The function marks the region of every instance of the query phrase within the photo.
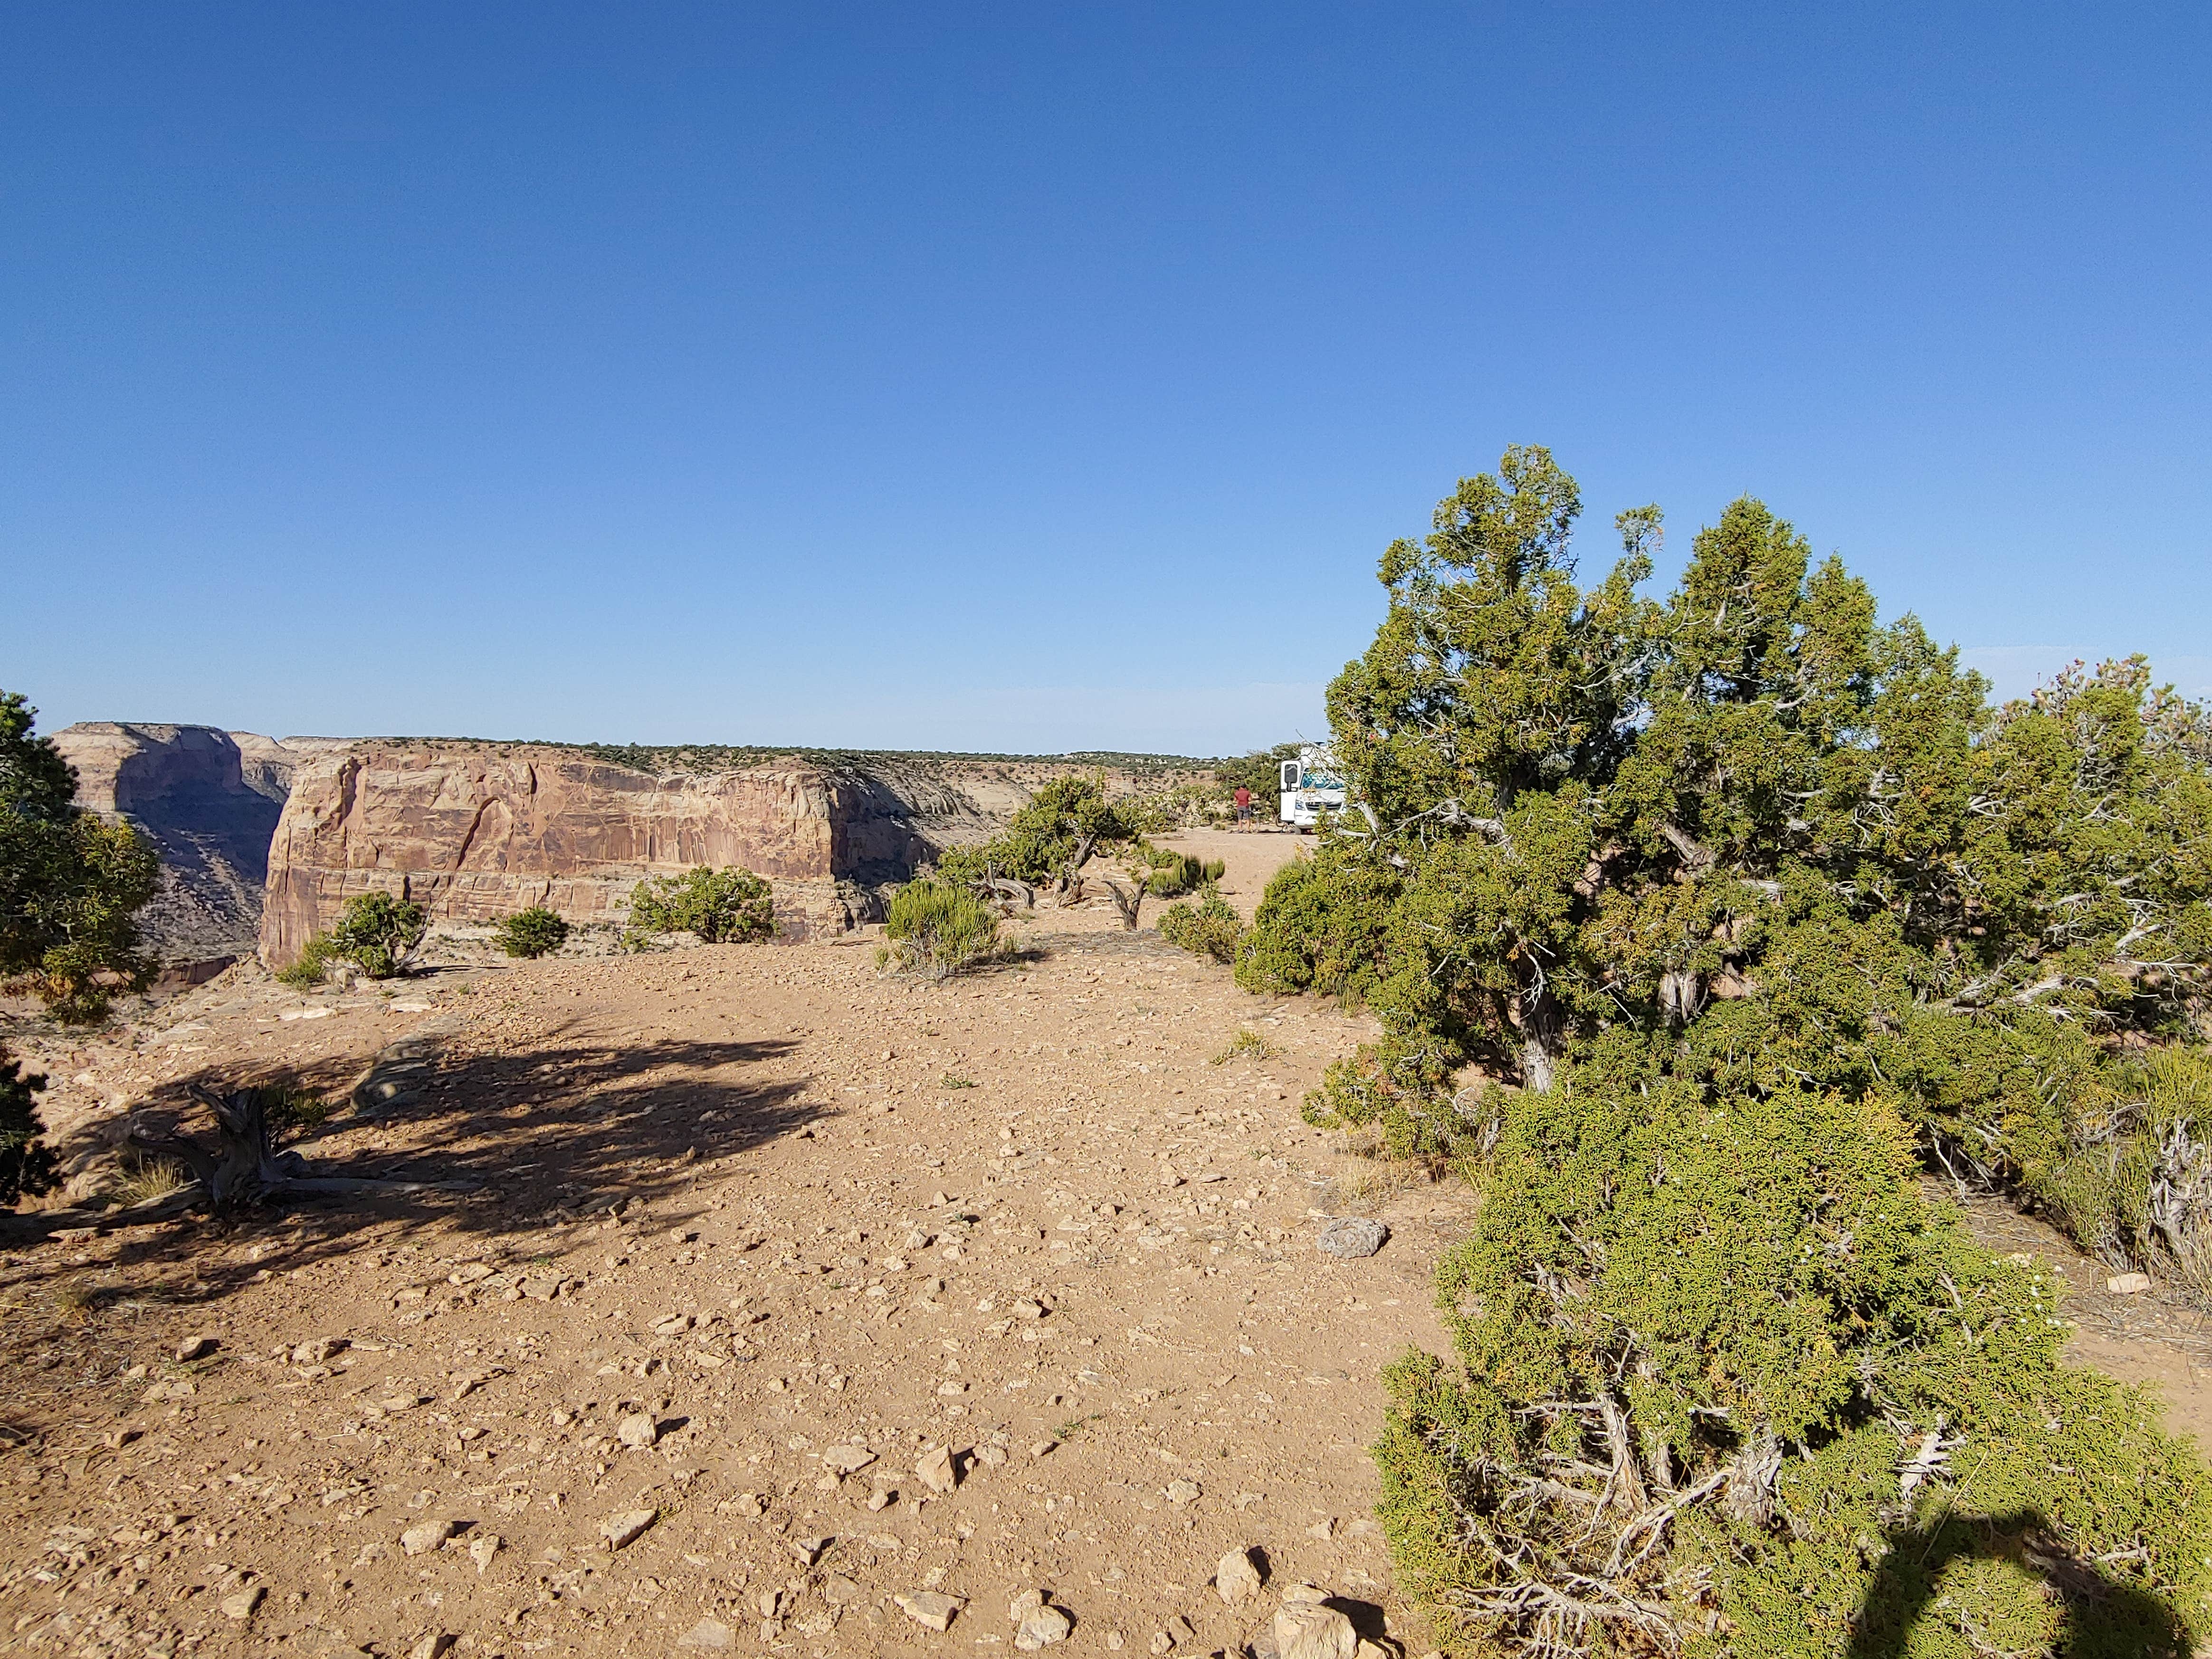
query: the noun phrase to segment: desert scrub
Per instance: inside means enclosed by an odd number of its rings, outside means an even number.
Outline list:
[[[1370,996],[1388,969],[1392,908],[1401,885],[1397,872],[1355,843],[1328,837],[1312,856],[1302,856],[1283,866],[1270,881],[1257,908],[1249,940],[1237,963],[1237,981],[1247,989],[1263,994],[1310,991],[1324,995]]]
[[[43,1127],[38,1115],[34,1096],[47,1085],[45,1075],[24,1073],[20,1064],[0,1045],[0,1211],[12,1207],[20,1196],[40,1194],[52,1188],[56,1162],[53,1152],[39,1139]]]
[[[276,971],[275,977],[282,982],[301,990],[309,989],[324,982],[335,954],[330,935],[317,932],[307,939],[296,959],[288,966]]]
[[[687,931],[707,943],[762,942],[774,937],[773,894],[769,883],[740,866],[716,869],[699,866],[677,877],[653,878],[638,884],[632,894],[630,924],[623,942],[639,949],[647,936]]]
[[[570,931],[569,924],[555,911],[542,906],[533,906],[507,917],[494,932],[494,939],[510,958],[538,958],[558,951],[566,942]]]
[[[2191,1445],[2165,1434],[2146,1395],[2060,1362],[2059,1281],[1977,1249],[1955,1216],[1919,1197],[1911,1128],[1886,1105],[1826,1095],[1717,1098],[1656,1076],[1625,1042],[1580,1079],[1520,1103],[1484,1173],[1484,1206],[1472,1234],[1439,1264],[1437,1287],[1455,1339],[1452,1360],[1410,1352],[1389,1370],[1380,1510],[1400,1574],[1449,1639],[1525,1653],[1801,1655],[2177,1654],[2212,1632],[2212,1491]]]
[[[1209,1064],[1219,1066],[1240,1060],[1260,1060],[1273,1057],[1277,1052],[1260,1033],[1248,1027],[1241,1028],[1223,1051],[1210,1059]]]
[[[370,979],[389,979],[404,974],[427,931],[427,919],[422,906],[381,890],[358,894],[346,900],[338,920],[327,933],[325,959],[341,959],[351,963]]]
[[[1244,931],[1242,920],[1232,906],[1209,887],[1195,908],[1186,903],[1174,904],[1160,915],[1157,927],[1163,939],[1171,945],[1225,965],[1235,963]]]
[[[878,967],[889,972],[916,972],[939,981],[998,955],[1002,948],[999,919],[993,909],[967,889],[937,881],[916,881],[899,888],[890,902],[885,926],[888,944],[877,949]]]
[[[1175,898],[1195,891],[1206,884],[1219,879],[1226,866],[1220,861],[1209,862],[1171,849],[1146,846],[1141,853],[1148,869],[1146,889],[1155,897]]]

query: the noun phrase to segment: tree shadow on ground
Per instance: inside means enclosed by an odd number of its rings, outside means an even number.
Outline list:
[[[137,1297],[148,1279],[165,1279],[159,1299],[176,1306],[215,1303],[254,1279],[345,1254],[366,1231],[390,1232],[434,1221],[492,1243],[485,1259],[497,1261],[497,1243],[617,1207],[652,1206],[692,1188],[720,1162],[811,1123],[824,1108],[803,1097],[806,1080],[750,1079],[746,1071],[792,1051],[787,1041],[558,1042],[522,1053],[434,1055],[418,1091],[391,1108],[372,1113],[342,1105],[325,1124],[289,1141],[317,1175],[468,1184],[465,1190],[389,1191],[336,1196],[301,1194],[216,1217],[196,1211],[154,1225],[114,1218],[117,1257],[105,1269],[127,1284],[99,1294],[105,1300]],[[327,1091],[344,1086],[337,1060],[328,1074],[249,1073],[234,1064],[166,1084],[134,1115],[146,1132],[205,1132],[208,1115],[185,1092],[193,1083],[217,1089],[289,1080]],[[12,1280],[16,1286],[80,1277],[80,1267],[58,1252],[41,1251]]]
[[[1958,1627],[1975,1651],[2014,1651],[2006,1635],[1968,1627],[1964,1609],[1945,1599],[1942,1588],[1946,1572],[1962,1563],[2005,1564],[2044,1583],[2062,1609],[2060,1634],[2049,1650],[2077,1659],[2179,1659],[2190,1652],[2188,1635],[2166,1601],[2138,1586],[2116,1580],[2065,1549],[2045,1515],[2030,1509],[1979,1518],[1947,1516],[1929,1526],[1892,1533],[1889,1551],[1865,1595],[1847,1659],[1902,1659],[1915,1651],[1914,1632],[1929,1619]]]

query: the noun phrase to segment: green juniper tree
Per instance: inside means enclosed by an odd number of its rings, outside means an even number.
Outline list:
[[[133,917],[156,889],[159,865],[151,847],[129,824],[107,823],[76,806],[75,774],[51,740],[35,735],[35,711],[20,694],[0,692],[0,983],[31,990],[62,1020],[76,1022],[100,1018],[115,988],[142,988],[152,973],[153,961],[142,951]],[[51,1184],[52,1156],[37,1139],[40,1128],[33,1097],[45,1078],[27,1074],[0,1045],[0,1207]]]
[[[1384,1027],[1308,1104],[1318,1121],[1376,1123],[1391,1151],[1466,1164],[1488,1188],[1478,1229],[1441,1273],[1459,1358],[1400,1366],[1382,1462],[1393,1548],[1446,1628],[1534,1651],[1839,1652],[1903,1621],[1916,1652],[1975,1652],[1973,1629],[2008,1650],[2154,1651],[2205,1632],[2212,1523],[2202,1471],[2124,1391],[2057,1364],[2050,1285],[1990,1259],[1914,1190],[1914,1146],[1963,1179],[2013,1184],[2060,1211],[2118,1259],[2162,1239],[2195,1251],[2212,1212],[2212,1176],[2188,1103],[2209,1092],[2194,1055],[2148,1066],[2144,1048],[2192,1036],[2212,956],[2212,791],[2203,712],[2152,688],[2140,662],[2074,673],[2032,702],[1990,711],[1984,685],[1908,617],[1883,626],[1868,588],[1755,501],[1734,501],[1696,540],[1680,583],[1663,602],[1638,597],[1661,529],[1656,508],[1621,514],[1624,556],[1593,586],[1578,584],[1570,538],[1579,493],[1544,450],[1518,449],[1441,504],[1430,537],[1384,553],[1389,611],[1371,647],[1331,685],[1331,721],[1364,824],[1278,876],[1238,951],[1238,977],[1254,988],[1358,989]],[[2107,1613],[2075,1617],[2046,1588],[2099,1578]],[[1926,1593],[1962,1610],[1944,1638],[1903,1611]]]
[[[103,1017],[115,988],[143,989],[155,969],[152,958],[143,949],[134,917],[159,886],[158,854],[129,823],[106,821],[76,805],[76,775],[51,740],[34,735],[35,712],[20,694],[0,692],[0,980],[34,991],[58,1018],[93,1021]]]

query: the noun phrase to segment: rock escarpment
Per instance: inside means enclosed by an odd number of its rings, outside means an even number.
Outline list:
[[[780,931],[794,939],[841,932],[872,915],[876,885],[904,878],[939,848],[992,834],[1027,792],[1018,783],[977,780],[983,799],[957,781],[895,762],[838,768],[795,758],[728,771],[650,773],[556,747],[515,744],[363,741],[300,760],[271,846],[258,945],[265,963],[284,966],[354,894],[380,889],[424,905],[434,925],[487,926],[532,904],[553,908],[573,923],[622,922],[637,881],[700,866],[742,866],[771,881]]]
[[[250,953],[256,946],[271,835],[278,823],[295,753],[276,740],[204,726],[85,721],[56,732],[54,743],[77,773],[79,802],[88,809],[132,822],[153,842],[161,859],[162,886],[138,919],[146,940],[168,967],[183,972]]]

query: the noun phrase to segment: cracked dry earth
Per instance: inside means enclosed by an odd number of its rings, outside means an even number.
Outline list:
[[[1385,1652],[1422,1653],[1425,1632],[1394,1596],[1371,1510],[1382,1366],[1409,1344],[1443,1351],[1431,1270],[1474,1210],[1462,1188],[1406,1184],[1298,1121],[1298,1098],[1368,1028],[1314,1000],[1264,1001],[1103,908],[1040,912],[1024,961],[938,987],[878,977],[865,941],[457,968],[397,988],[301,995],[240,969],[99,1040],[42,1053],[65,1153],[133,1103],[176,1104],[183,1081],[304,1077],[335,1098],[379,1053],[412,1054],[388,1110],[343,1110],[299,1144],[319,1168],[472,1181],[473,1189],[69,1236],[0,1255],[0,1652],[103,1656],[215,1653],[912,1655],[989,1652],[1062,1630],[1067,1654],[1269,1652],[1269,1615],[1310,1583]],[[2166,1395],[2177,1427],[2207,1430],[2202,1322],[2165,1298],[2106,1296],[2100,1270],[2041,1225],[1983,1200],[1969,1214],[1994,1249],[2035,1251],[2066,1269],[2081,1356]],[[1293,836],[1194,836],[1246,913]],[[1316,1249],[1328,1218],[1356,1212],[1391,1226],[1379,1255],[1340,1262]],[[1249,1547],[1266,1579],[1232,1607],[1213,1587],[1227,1554]],[[1213,1062],[1246,1030],[1273,1052]]]
[[[1371,1509],[1380,1367],[1409,1343],[1441,1346],[1428,1274],[1472,1207],[1452,1187],[1394,1187],[1297,1118],[1298,1097],[1365,1028],[1322,1004],[1249,998],[1221,971],[1087,909],[1040,914],[1026,961],[939,986],[878,977],[865,945],[751,947],[481,968],[400,993],[301,996],[236,973],[155,1015],[137,1047],[76,1051],[84,1087],[119,1074],[158,1103],[184,1079],[303,1073],[337,1094],[368,1058],[414,1030],[434,1055],[387,1113],[342,1112],[301,1146],[318,1165],[475,1180],[476,1190],[293,1207],[237,1223],[130,1227],[13,1250],[0,1273],[9,1452],[0,1457],[0,1651],[116,1655],[204,1652],[944,1654],[1012,1646],[1016,1597],[1040,1590],[1070,1625],[1063,1651],[1205,1654],[1244,1644],[1300,1580],[1320,1587],[1388,1650],[1422,1644],[1392,1596]],[[1324,1220],[1358,1210],[1394,1228],[1378,1255],[1340,1262],[1315,1248]],[[1246,909],[1291,836],[1219,836]],[[1225,1553],[1249,1547],[1267,1582],[1232,1607],[1212,1584]],[[1213,1063],[1246,1029],[1273,1052]]]

